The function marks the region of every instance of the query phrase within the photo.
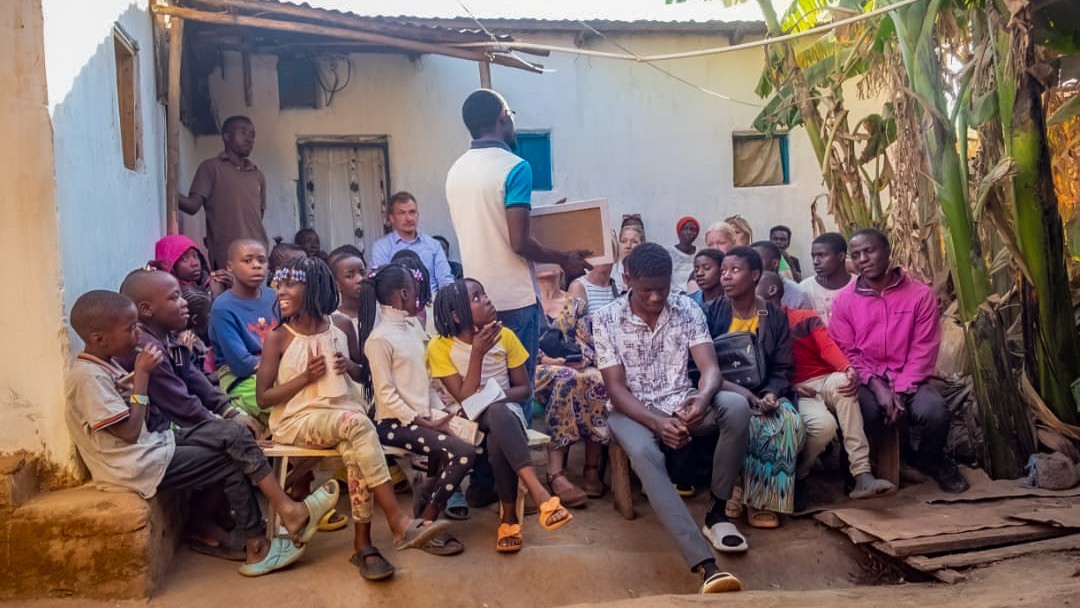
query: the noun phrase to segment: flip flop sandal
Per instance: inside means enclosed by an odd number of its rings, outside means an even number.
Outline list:
[[[523,538],[520,524],[515,524],[501,523],[497,532],[497,538],[496,551],[500,553],[515,553],[520,551],[523,547]],[[506,541],[517,541],[508,543]]]
[[[452,494],[448,500],[444,513],[447,518],[455,520],[467,520],[470,516],[469,508],[463,492],[459,489]]]
[[[240,562],[244,562],[247,557],[246,551],[242,549],[235,549],[231,547],[219,545],[209,545],[201,541],[191,539],[188,543],[189,548],[194,552],[213,557],[230,561]]]
[[[553,494],[557,496],[563,506],[571,508],[577,508],[586,506],[588,502],[588,495],[580,488],[574,484],[561,471],[553,475],[548,475],[548,482]]]
[[[340,530],[346,527],[348,523],[348,518],[344,515],[338,513],[335,509],[331,509],[320,518],[318,526],[319,531],[330,532]]]
[[[261,576],[290,565],[299,559],[307,548],[303,546],[297,546],[287,539],[275,538],[271,540],[270,548],[267,554],[260,562],[244,564],[237,570],[241,575],[252,577]]]
[[[725,502],[725,516],[729,519],[740,519],[743,515],[745,511],[742,502],[742,488],[736,485],[733,489],[731,498]]]
[[[778,514],[767,510],[760,510],[749,506],[748,511],[748,522],[751,527],[762,529],[772,529],[779,528],[781,524],[780,519]]]
[[[445,532],[426,542],[420,546],[420,549],[433,555],[442,556],[451,556],[460,554],[465,550],[464,545],[449,532]]]
[[[318,529],[320,521],[325,513],[337,505],[339,487],[336,481],[330,480],[302,501],[308,509],[309,515],[307,523],[301,531],[292,535],[292,542],[298,546],[310,541]]]
[[[414,519],[407,529],[405,535],[400,539],[395,542],[395,548],[400,551],[406,549],[419,547],[433,538],[446,531],[448,523],[444,521],[435,521],[427,523],[420,519]]]
[[[562,506],[558,496],[553,496],[545,502],[539,505],[539,523],[545,530],[552,531],[561,527],[573,519],[573,515]],[[551,523],[548,522],[557,514],[565,514],[565,517]]]
[[[721,522],[709,527],[704,525],[701,529],[702,534],[707,538],[716,551],[726,553],[737,553],[746,552],[749,547],[745,537],[739,531],[733,523],[729,522]],[[739,542],[733,545],[726,544],[722,541],[733,538]]]
[[[726,572],[717,572],[710,576],[704,581],[700,590],[700,594],[706,594],[741,591],[741,582],[733,575]]]
[[[396,571],[394,566],[387,560],[381,554],[377,548],[372,546],[360,550],[352,555],[349,559],[350,563],[358,567],[360,574],[365,580],[374,582],[384,580],[393,576]],[[366,558],[376,557],[379,558],[372,563]]]

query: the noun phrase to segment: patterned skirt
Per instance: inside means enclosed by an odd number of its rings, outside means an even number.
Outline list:
[[[794,488],[797,456],[805,437],[805,431],[798,412],[788,399],[781,399],[781,406],[772,414],[751,416],[748,448],[744,462],[744,502],[754,508],[781,513],[791,513],[794,508]]]
[[[591,367],[578,371],[566,366],[539,364],[536,369],[535,382],[535,399],[545,405],[548,425],[553,447],[565,448],[584,439],[604,444],[608,442],[607,413],[606,407],[608,398],[599,370]]]

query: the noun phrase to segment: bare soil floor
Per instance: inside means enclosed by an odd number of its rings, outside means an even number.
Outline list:
[[[287,570],[257,579],[247,579],[235,573],[236,565],[180,549],[167,579],[150,602],[94,602],[72,598],[53,598],[7,604],[41,608],[154,606],[164,608],[201,606],[410,607],[414,606],[479,607],[538,607],[572,605],[671,606],[713,602],[729,607],[860,606],[949,606],[953,608],[993,606],[1080,606],[1080,553],[1034,556],[975,571],[968,582],[953,587],[935,583],[897,584],[904,574],[888,570],[841,535],[807,519],[788,520],[779,531],[746,530],[752,550],[743,556],[719,558],[722,566],[740,577],[747,591],[710,599],[674,596],[695,593],[700,579],[690,573],[648,505],[639,495],[636,504],[638,519],[626,522],[613,510],[610,497],[593,502],[588,509],[575,511],[575,520],[557,532],[544,532],[531,516],[525,526],[525,549],[517,556],[494,553],[496,514],[493,508],[474,510],[471,520],[454,524],[454,533],[468,546],[464,555],[437,558],[416,550],[394,553],[384,523],[376,521],[376,542],[398,569],[398,575],[388,583],[366,584],[347,560],[351,550],[351,529],[317,535],[300,562]],[[700,519],[707,500],[701,496],[690,500],[691,511]]]

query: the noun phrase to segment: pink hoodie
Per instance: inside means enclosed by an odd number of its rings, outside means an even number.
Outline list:
[[[194,248],[200,257],[201,264],[205,272],[209,269],[205,254],[191,238],[181,234],[175,234],[166,236],[158,240],[155,246],[155,259],[162,263],[165,271],[171,273],[176,262],[190,249]]]
[[[861,278],[851,283],[838,294],[834,302],[828,327],[831,336],[844,352],[858,371],[862,382],[866,384],[873,375],[890,379],[894,390],[899,393],[912,393],[933,374],[940,343],[940,321],[936,297],[928,286],[910,277],[900,268],[894,268],[894,281],[880,293],[867,286]]]

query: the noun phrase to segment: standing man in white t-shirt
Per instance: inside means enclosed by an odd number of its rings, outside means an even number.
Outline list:
[[[847,242],[841,234],[833,232],[820,235],[812,242],[811,257],[815,274],[803,280],[800,285],[803,291],[808,294],[819,317],[827,324],[830,319],[833,301],[842,289],[856,279],[847,269]]]
[[[462,107],[462,118],[472,138],[470,148],[449,169],[446,184],[446,194],[451,217],[460,247],[464,274],[481,282],[498,313],[498,320],[515,333],[530,355],[526,368],[532,383],[537,357],[542,312],[539,304],[532,263],[552,263],[560,265],[569,277],[580,275],[591,267],[585,260],[591,253],[587,251],[561,252],[544,246],[532,237],[530,230],[532,171],[530,164],[512,152],[516,142],[513,114],[503,97],[493,90],[479,89],[468,96]],[[525,417],[531,421],[531,403],[526,403]]]

